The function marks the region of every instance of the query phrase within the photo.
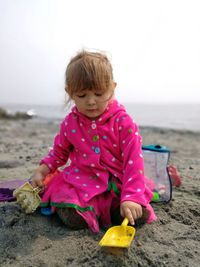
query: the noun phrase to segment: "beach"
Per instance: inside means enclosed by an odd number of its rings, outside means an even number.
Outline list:
[[[166,204],[153,203],[158,218],[156,222],[137,227],[135,237],[129,249],[103,249],[97,244],[105,232],[102,230],[99,234],[94,234],[88,230],[73,231],[66,228],[56,215],[50,216],[42,216],[39,210],[30,215],[24,214],[16,202],[0,202],[0,266],[26,267],[25,266],[41,267],[50,266],[54,267],[65,266],[74,266],[112,267],[117,266],[160,267],[165,266],[198,267],[200,260],[200,205],[200,132],[194,132],[186,130],[176,130],[164,128],[148,127],[141,127],[140,131],[145,145],[152,144],[158,144],[166,146],[171,150],[170,160],[169,164],[176,166],[181,176],[182,182],[181,187],[173,187],[172,200]],[[41,159],[46,154],[53,143],[54,136],[59,128],[59,124],[50,120],[44,120],[33,119],[27,120],[1,119],[0,124],[0,181],[29,178]]]

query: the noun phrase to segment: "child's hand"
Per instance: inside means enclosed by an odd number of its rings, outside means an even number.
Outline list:
[[[142,215],[142,206],[140,204],[130,201],[125,201],[121,203],[120,208],[120,212],[122,217],[124,217],[128,218],[129,222],[133,225],[135,224],[135,220],[139,219]]]
[[[37,187],[43,188],[45,186],[43,185],[44,175],[40,172],[37,171],[31,176],[30,181],[31,179],[31,184],[34,188]]]
[[[44,164],[43,164],[41,165],[40,165],[31,177],[31,179],[30,177],[31,183],[34,188],[37,187],[43,188],[44,186],[43,181],[46,176],[50,171],[48,167]]]

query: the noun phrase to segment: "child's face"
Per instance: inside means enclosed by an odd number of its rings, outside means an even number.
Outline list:
[[[113,87],[107,91],[105,92],[100,92],[94,89],[86,89],[73,95],[72,99],[73,99],[78,110],[80,112],[86,116],[91,119],[97,119],[105,110],[109,102],[113,97],[114,91],[116,85],[117,84],[113,83]]]

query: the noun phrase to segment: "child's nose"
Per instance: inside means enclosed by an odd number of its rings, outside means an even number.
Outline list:
[[[89,105],[91,105],[96,104],[96,100],[94,96],[89,96],[88,99],[88,101],[87,101]]]

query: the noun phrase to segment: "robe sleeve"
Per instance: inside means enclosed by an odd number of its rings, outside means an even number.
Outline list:
[[[47,165],[50,170],[51,173],[55,171],[58,167],[63,166],[67,161],[69,157],[70,149],[71,151],[72,146],[68,140],[67,138],[68,132],[67,126],[68,122],[67,116],[62,122],[60,125],[60,130],[59,132],[56,136],[55,135],[53,148],[49,151],[48,155],[43,158],[40,162],[40,164],[44,164]]]
[[[138,131],[138,127],[136,124],[127,113],[119,122],[120,132],[120,146],[122,154],[123,160],[123,170],[122,185],[121,198],[121,202],[128,201],[132,201],[144,206],[146,206],[149,201],[146,196],[145,190],[144,173],[144,162],[142,154],[142,139]],[[151,196],[147,197],[150,198]]]

